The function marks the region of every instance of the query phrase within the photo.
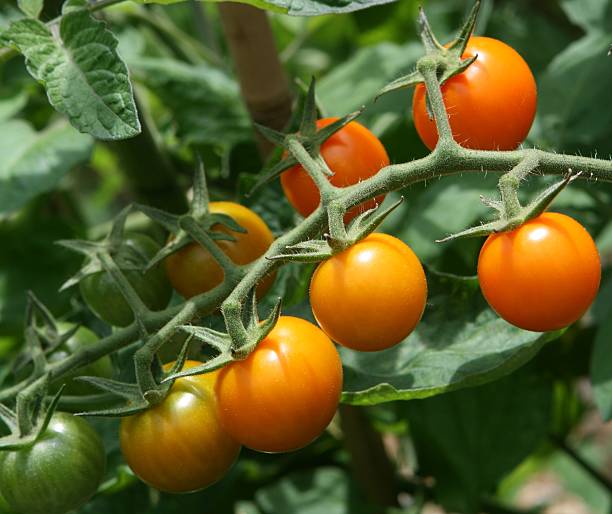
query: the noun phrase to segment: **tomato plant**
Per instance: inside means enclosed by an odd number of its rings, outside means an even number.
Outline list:
[[[111,378],[113,374],[113,368],[110,356],[106,355],[96,361],[81,368],[65,376],[66,386],[62,393],[66,395],[86,395],[100,393],[99,389],[83,382],[75,381],[74,378],[80,376],[92,376],[106,378]],[[55,350],[49,355],[48,359],[51,363],[61,361],[78,351],[94,344],[99,340],[95,333],[81,325],[74,333]],[[58,324],[58,330],[62,333],[66,333],[74,329],[74,325],[70,323],[62,322]]]
[[[342,368],[339,356],[332,342],[319,328],[303,319],[282,315],[271,332],[245,360],[234,362],[222,369],[216,386],[220,419],[223,426],[237,441],[250,448],[266,452],[284,452],[298,449],[306,445],[321,434],[330,422],[336,410],[342,385]]]
[[[174,493],[194,491],[207,487],[225,475],[236,459],[241,447],[221,426],[216,412],[217,402],[214,389],[218,376],[218,371],[205,374],[181,378],[175,381],[167,397],[159,404],[146,411],[121,419],[120,438],[122,453],[134,473],[147,483],[160,490]],[[201,364],[196,361],[186,361],[183,370]],[[164,366],[167,371],[172,367],[171,363]]]
[[[493,38],[473,36],[469,40],[463,57],[471,57],[477,54],[477,59],[463,72],[448,79],[442,86],[442,92],[454,138],[461,145],[468,148],[487,150],[511,150],[517,148],[526,138],[535,116],[537,96],[535,79],[528,65],[518,53],[510,46]],[[416,87],[413,98],[413,119],[419,135],[424,143],[430,150],[437,145],[438,135],[434,120],[429,117],[426,107],[425,89],[422,84]]]
[[[95,315],[110,324],[121,327],[129,325],[134,319],[133,313],[109,273],[102,271],[87,276],[80,281],[80,289],[82,297]],[[162,266],[158,265],[143,273],[138,270],[125,270],[125,276],[145,305],[152,310],[161,310],[167,306],[172,293],[170,284]],[[132,232],[125,240],[115,256],[116,260],[132,261],[137,256],[139,265],[152,259],[161,247],[147,235]]]
[[[502,318],[523,329],[535,331],[549,331],[563,328],[578,320],[593,302],[599,287],[601,271],[599,255],[594,242],[582,225],[566,215],[548,212],[534,218],[515,230],[489,236],[481,250],[478,262],[478,275],[482,292],[491,306]]]
[[[239,265],[246,265],[264,254],[274,239],[273,234],[260,216],[248,208],[233,202],[210,202],[209,207],[210,212],[228,215],[234,219],[247,232],[243,233],[232,231],[221,225],[215,226],[212,230],[217,230],[228,234],[235,238],[235,241],[218,240],[217,244],[231,259],[235,263]],[[167,257],[165,263],[168,276],[174,288],[186,299],[213,289],[223,281],[224,274],[221,267],[207,250],[197,243],[191,243],[177,252]],[[274,275],[270,274],[261,281],[258,287],[258,295],[262,296],[273,283]]]
[[[100,437],[85,420],[65,413],[55,413],[42,437],[30,446],[13,451],[0,451],[0,490],[9,507],[18,514],[63,514],[84,504],[96,491],[104,474],[106,457]]]
[[[320,264],[313,275],[310,288],[310,301],[315,318],[323,330],[332,340],[349,348],[362,351],[374,351],[386,349],[400,342],[412,332],[423,314],[427,296],[427,284],[423,269],[418,259],[409,247],[400,240],[386,234],[374,233]]]
[[[389,158],[384,147],[375,135],[362,125],[354,121],[349,123],[326,140],[321,146],[321,154],[333,174],[329,179],[334,186],[345,187],[357,183],[370,177],[389,164]],[[291,205],[303,216],[307,216],[315,210],[321,201],[318,189],[301,165],[297,165],[283,172],[281,176],[281,184],[284,192]],[[385,195],[381,195],[350,210],[344,218],[347,222],[359,213],[372,208],[383,201]],[[334,122],[337,118],[332,118],[317,119],[317,128],[322,128]]]

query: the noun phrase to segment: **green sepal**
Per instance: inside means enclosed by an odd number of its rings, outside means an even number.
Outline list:
[[[74,415],[81,416],[106,417],[121,417],[128,416],[142,412],[151,407],[151,403],[141,394],[140,389],[137,384],[135,384],[97,377],[82,376],[74,379],[90,384],[99,389],[125,401],[125,403],[120,406],[104,409],[78,412]]]
[[[569,184],[581,175],[581,173],[569,174],[562,180],[552,185],[543,191],[530,203],[526,207],[522,207],[519,215],[510,218],[506,218],[503,203],[498,201],[487,199],[481,196],[481,200],[484,204],[493,208],[498,211],[499,218],[493,221],[481,224],[480,226],[472,227],[458,233],[450,235],[435,242],[441,243],[463,238],[487,236],[491,234],[509,231],[517,228],[524,223],[542,214],[562,190]]]
[[[432,30],[424,10],[420,7],[417,21],[419,34],[428,55],[435,55],[438,63],[438,79],[441,85],[453,76],[463,72],[476,60],[477,56],[466,59],[461,58],[465,49],[470,36],[473,33],[481,1],[477,0],[471,10],[457,37],[445,47],[439,43]],[[375,100],[381,96],[392,91],[409,87],[413,87],[425,81],[420,71],[416,70],[395,80],[383,87],[375,96]],[[428,105],[428,111],[432,117],[430,108]]]
[[[332,256],[332,250],[327,240],[309,240],[304,242],[299,243],[285,247],[286,252],[266,257],[268,259],[273,261],[290,262],[304,262],[308,263],[319,262]]]
[[[350,246],[375,231],[387,217],[391,213],[404,201],[404,197],[402,195],[398,200],[388,207],[382,210],[379,206],[367,210],[359,215],[352,221],[347,230],[348,241],[350,242]]]
[[[267,127],[256,124],[256,127],[264,137],[274,144],[287,150],[287,155],[278,162],[271,168],[263,170],[248,194],[251,195],[263,185],[276,178],[285,170],[300,163],[288,152],[287,138],[297,138],[313,158],[317,157],[321,145],[332,135],[359,116],[362,112],[364,107],[343,117],[317,131],[316,125],[317,117],[317,111],[315,87],[315,79],[312,78],[303,106],[303,110],[298,132],[285,134]]]
[[[44,401],[44,395],[41,395],[39,400],[36,400],[41,404],[34,409],[36,411],[33,430],[27,434],[20,434],[19,422],[18,417],[20,414],[15,415],[8,407],[0,404],[0,415],[12,434],[0,438],[0,451],[14,451],[31,446],[42,437],[50,422],[52,417],[56,410],[64,388],[62,385],[54,396],[46,409],[41,408]],[[29,412],[22,415],[29,415]]]

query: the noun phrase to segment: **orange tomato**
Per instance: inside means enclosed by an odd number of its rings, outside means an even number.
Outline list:
[[[427,296],[427,284],[422,265],[411,249],[399,239],[380,233],[374,233],[320,264],[313,275],[310,288],[310,301],[315,318],[325,333],[336,342],[349,348],[362,351],[376,351],[388,348],[400,342],[412,332],[420,320],[425,307]]]
[[[246,447],[265,452],[284,452],[298,449],[308,444],[322,433],[332,419],[337,408],[342,386],[342,365],[335,346],[319,328],[305,320],[282,315],[271,332],[245,360],[234,362],[222,369],[216,387],[221,422],[226,431]]]
[[[209,207],[210,212],[225,214],[231,217],[248,232],[244,233],[234,232],[220,225],[213,229],[229,234],[234,237],[236,241],[216,241],[217,245],[238,265],[245,265],[257,259],[265,253],[274,239],[273,234],[263,220],[252,210],[239,204],[231,202],[210,202]],[[208,250],[196,243],[191,243],[175,253],[167,257],[165,261],[167,275],[173,287],[185,298],[189,298],[213,289],[223,281],[224,272]],[[259,296],[263,295],[273,283],[274,274],[265,277],[258,286],[257,291]]]
[[[141,413],[121,419],[120,440],[122,452],[128,464],[137,476],[150,485],[160,490],[174,493],[194,491],[209,486],[225,475],[236,459],[241,447],[220,425],[217,413],[217,401],[214,390],[219,372],[215,371],[206,374],[181,378],[175,381],[167,397],[159,404]],[[187,361],[183,370],[202,364],[196,361]],[[173,364],[166,364],[163,369],[169,370]]]
[[[510,323],[523,329],[541,332],[559,329],[567,326],[579,319],[593,302],[599,287],[601,271],[598,251],[591,237],[581,224],[566,215],[555,213],[545,213],[512,231],[490,235],[481,249],[478,264],[478,275],[481,289],[490,306],[503,318]]]
[[[329,180],[333,185],[339,187],[344,187],[355,184],[374,175],[382,168],[389,165],[389,158],[383,145],[367,128],[357,122],[352,121],[327,139],[321,146],[320,152],[330,169],[334,174]],[[301,165],[296,165],[281,174],[281,184],[284,192],[291,205],[302,215],[306,217],[316,209],[320,202],[319,192],[315,184]],[[349,210],[345,218],[346,223],[360,213],[372,208],[384,201],[384,194]],[[317,120],[317,129],[325,127],[338,119],[333,117]]]
[[[442,86],[443,96],[454,138],[459,144],[467,148],[486,150],[511,150],[517,148],[525,139],[530,129],[536,112],[537,92],[535,80],[529,66],[513,48],[498,40],[485,37],[471,37],[465,50],[463,57],[468,58],[478,54],[477,59],[463,72],[447,80]],[[427,114],[425,99],[425,87],[420,83],[415,89],[413,100],[413,118],[418,133],[425,145],[431,150],[435,148],[438,138],[435,122]]]

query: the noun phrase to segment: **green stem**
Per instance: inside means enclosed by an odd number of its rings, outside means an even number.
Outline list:
[[[605,476],[572,448],[567,443],[563,438],[553,435],[549,436],[557,447],[569,456],[593,478],[603,486],[607,491],[612,492],[612,480]]]
[[[511,219],[520,215],[522,208],[518,196],[518,192],[521,181],[525,179],[528,175],[536,169],[538,165],[537,155],[528,155],[525,159],[520,162],[506,174],[501,177],[498,184],[502,201],[504,205],[506,218]]]
[[[438,64],[434,58],[430,56],[425,56],[418,61],[417,68],[424,78],[427,95],[434,117],[438,133],[438,141],[437,146],[445,146],[449,147],[458,146],[453,138],[447,112],[444,104],[443,97],[437,75]]]

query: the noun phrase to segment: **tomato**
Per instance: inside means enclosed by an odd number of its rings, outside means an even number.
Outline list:
[[[467,148],[486,150],[511,150],[517,148],[525,139],[530,129],[535,115],[537,98],[536,83],[529,66],[515,50],[506,44],[496,39],[475,36],[469,39],[463,58],[478,55],[477,59],[463,72],[447,80],[442,86],[443,96],[454,138],[458,143]],[[425,145],[432,151],[436,145],[438,137],[435,121],[429,118],[426,108],[424,84],[419,84],[415,89],[413,100],[413,118],[418,133]]]
[[[389,158],[383,145],[367,128],[357,122],[352,121],[327,139],[321,146],[320,152],[330,169],[335,174],[329,179],[333,186],[344,187],[358,183],[374,175],[382,168],[389,165]],[[281,174],[281,183],[284,193],[291,204],[301,215],[306,217],[318,207],[320,200],[318,188],[301,165],[296,165]],[[353,208],[346,214],[345,221],[349,221],[361,212],[373,208],[384,200],[384,194]],[[323,128],[339,118],[325,118],[317,121],[317,129]]]
[[[579,319],[593,302],[599,287],[601,271],[598,251],[588,232],[574,219],[560,213],[545,213],[512,231],[490,235],[481,250],[478,262],[478,275],[481,289],[490,306],[503,318],[510,323],[523,329],[541,332],[559,329],[567,326]]]
[[[112,364],[110,356],[106,355],[94,362],[76,370],[68,375],[64,376],[63,381],[67,384],[62,394],[67,395],[91,395],[100,393],[99,389],[89,384],[73,380],[77,376],[93,376],[105,378],[112,378],[113,372]],[[82,325],[76,332],[57,349],[47,357],[50,363],[62,361],[79,350],[97,342],[98,338],[95,333]],[[63,322],[58,324],[58,328],[61,333],[65,333],[73,329],[74,325]]]
[[[339,356],[332,342],[318,327],[302,319],[282,315],[273,329],[245,360],[233,362],[221,370],[216,386],[221,423],[228,433],[247,447],[264,452],[284,452],[298,449],[308,444],[322,433],[332,419],[337,408],[342,386],[342,368]]]
[[[422,265],[409,246],[398,239],[386,234],[373,233],[354,245],[319,264],[311,280],[310,301],[315,318],[325,333],[336,342],[351,349],[363,351],[376,351],[386,349],[400,342],[412,332],[420,320],[425,307],[427,296],[427,283]]]
[[[121,419],[120,442],[123,455],[135,474],[148,484],[160,490],[174,493],[195,491],[207,487],[225,475],[236,459],[241,446],[221,428],[217,413],[217,403],[214,388],[219,372],[214,371],[201,375],[181,378],[175,381],[168,395],[162,402],[146,411]],[[198,361],[186,361],[184,369],[200,365]],[[173,364],[166,364],[163,369],[169,370]]]
[[[98,434],[84,419],[64,413],[55,412],[43,436],[31,446],[14,451],[0,451],[0,490],[10,508],[20,514],[63,514],[81,506],[96,492],[104,474],[106,457],[102,442]]]
[[[210,212],[228,215],[247,231],[246,233],[234,232],[221,225],[212,228],[218,231],[227,233],[234,237],[237,241],[217,241],[218,246],[228,255],[233,262],[239,265],[247,265],[264,254],[274,240],[274,236],[261,217],[248,208],[234,202],[210,202],[209,207]],[[221,267],[207,250],[197,243],[192,243],[166,258],[165,262],[167,274],[174,288],[186,299],[213,289],[223,281],[224,273]],[[262,296],[273,283],[274,274],[265,277],[260,283],[257,289],[258,295]]]
[[[127,326],[134,321],[133,313],[110,275],[103,270],[85,277],[80,283],[80,290],[83,298],[94,314],[111,325],[122,327]],[[146,306],[153,310],[161,310],[167,306],[171,296],[172,290],[162,266],[158,265],[145,273],[135,270],[128,270],[124,272],[126,277]],[[130,233],[114,258],[121,259],[130,259],[130,248],[144,256],[147,261],[153,258],[160,249],[159,245],[147,235],[136,233]]]

